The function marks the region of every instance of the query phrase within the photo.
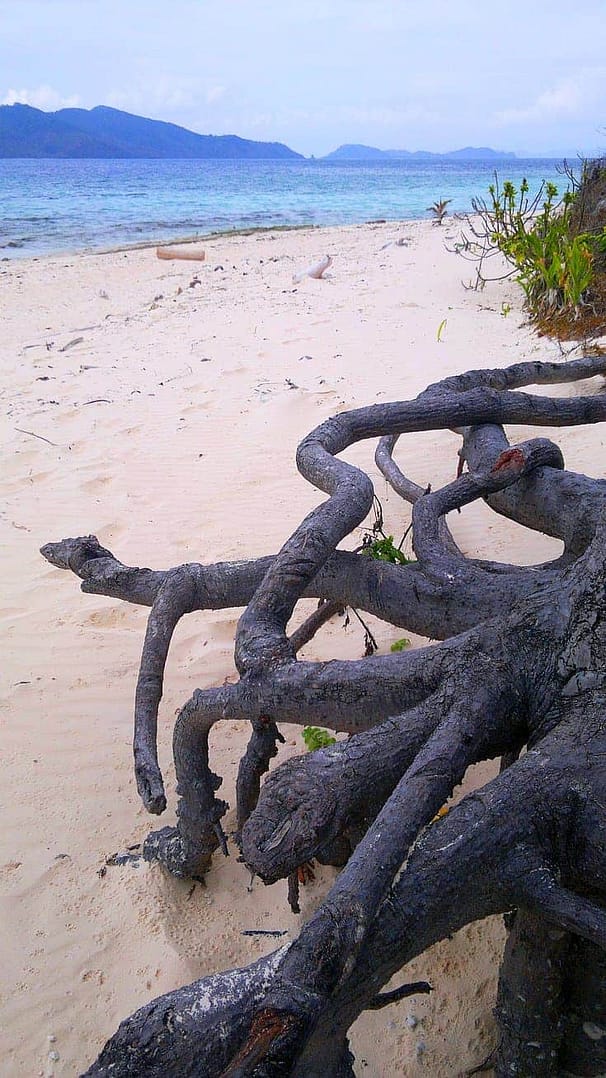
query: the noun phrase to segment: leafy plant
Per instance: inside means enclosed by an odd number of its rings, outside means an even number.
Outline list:
[[[545,184],[545,195],[540,214],[529,223],[517,207],[517,193],[515,187],[507,181],[500,196],[494,186],[490,187],[495,229],[492,240],[517,271],[517,278],[525,293],[527,305],[532,312],[540,315],[554,309],[563,307],[577,311],[592,278],[593,256],[590,236],[586,233],[571,235],[569,227],[570,209],[574,196],[568,191],[560,203],[556,203],[557,189],[552,183]],[[519,193],[524,198],[529,185],[523,180]]]
[[[534,198],[530,199],[528,181],[523,179],[518,190],[510,180],[501,185],[495,174],[495,182],[489,186],[489,198],[472,200],[472,207],[478,219],[468,219],[471,235],[464,237],[463,247],[459,246],[459,253],[478,261],[477,282],[487,280],[483,265],[495,254],[502,254],[511,268],[503,276],[514,275],[524,291],[527,309],[537,320],[562,310],[577,317],[593,278],[595,252],[601,248],[601,237],[585,232],[575,232],[572,226],[572,210],[577,196],[575,190],[567,190],[559,200],[557,187],[549,182],[542,184]],[[503,304],[502,315],[510,313]]]
[[[409,564],[410,560],[406,556],[400,548],[395,546],[393,535],[383,535],[380,537],[372,539],[366,535],[362,545],[362,553],[378,560],[391,563],[404,565]]]
[[[383,511],[381,503],[375,494],[373,505],[375,518],[371,527],[363,539],[359,551],[366,555],[382,561],[403,565],[414,563],[414,559],[408,558],[401,549],[411,529],[412,523],[407,527],[398,545],[395,544],[393,535],[387,535],[384,529],[384,522]]]
[[[312,726],[307,726],[302,729],[302,735],[308,751],[312,751],[329,746],[336,743],[336,738],[330,734],[328,730]]]
[[[400,652],[404,650],[409,647],[411,642],[408,638],[402,638],[393,642],[390,647],[390,651],[394,653]]]
[[[375,495],[373,505],[375,518],[372,526],[364,536],[361,545],[356,552],[384,562],[399,565],[413,564],[414,560],[407,557],[401,549],[412,525],[406,529],[398,546],[395,545],[393,535],[387,535],[384,530],[384,522],[382,506],[379,500]],[[363,627],[365,644],[364,656],[370,656],[378,650],[378,644],[371,630],[355,608],[350,606],[351,611]],[[346,613],[345,626],[349,625],[349,617]]]
[[[446,207],[451,203],[451,199],[436,200],[430,207],[427,207],[427,212],[431,212],[434,216],[434,225],[441,226],[442,222],[448,211],[447,211]]]

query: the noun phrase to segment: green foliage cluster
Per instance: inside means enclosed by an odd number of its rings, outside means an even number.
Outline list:
[[[336,743],[336,738],[325,729],[312,726],[305,726],[302,731],[303,738],[308,751],[312,751],[329,746]]]
[[[394,564],[398,564],[405,565],[410,563],[411,559],[407,558],[400,548],[395,545],[393,536],[381,534],[379,537],[372,538],[366,535],[362,545],[362,553],[375,559]]]
[[[408,638],[401,638],[391,643],[390,647],[390,651],[393,653],[401,652],[402,651],[409,647],[411,642]]]
[[[523,180],[518,191],[511,181],[506,181],[501,188],[497,181],[489,187],[489,199],[486,205],[486,219],[490,229],[489,240],[515,269],[517,279],[524,291],[528,308],[533,317],[542,318],[559,310],[577,316],[593,278],[595,253],[606,248],[606,232],[597,235],[586,232],[575,232],[570,221],[576,194],[568,190],[559,201],[557,187],[551,183],[543,184],[541,199],[528,200],[528,181]]]

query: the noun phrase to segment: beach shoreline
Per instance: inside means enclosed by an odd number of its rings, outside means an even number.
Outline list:
[[[0,159],[0,188],[4,200],[0,221],[0,257],[13,258],[137,246],[203,237],[229,229],[335,227],[384,219],[392,222],[427,219],[427,208],[440,199],[448,200],[449,212],[470,213],[473,199],[487,194],[496,170],[519,187],[524,178],[534,193],[546,179],[557,181],[556,161],[541,159],[494,162],[478,160],[444,163],[392,160],[388,162],[235,162],[144,160],[101,161],[93,159]]]
[[[510,281],[494,282],[478,293],[463,286],[474,271],[444,244],[456,240],[461,223],[448,217],[441,228],[423,220],[235,232],[204,238],[205,262],[158,261],[154,244],[97,252],[29,257],[0,263],[4,476],[5,603],[0,620],[7,656],[1,708],[5,764],[5,823],[0,841],[0,899],[7,936],[0,988],[3,1023],[0,1074],[75,1076],[85,1070],[124,1017],[153,997],[211,972],[250,962],[273,948],[272,940],[241,935],[251,929],[285,931],[290,941],[335,877],[332,869],[320,869],[315,883],[303,889],[301,919],[289,912],[285,884],[251,886],[230,839],[230,858],[216,858],[205,886],[179,881],[146,864],[107,865],[110,855],[141,842],[155,823],[139,804],[131,764],[133,694],[147,611],[79,591],[75,577],[50,566],[37,552],[44,543],[91,532],[125,564],[164,568],[190,561],[238,560],[275,552],[321,495],[295,472],[296,445],[329,415],[379,401],[408,399],[447,374],[530,359],[563,360],[556,342],[535,336],[522,311],[520,290]],[[451,1076],[480,1063],[495,1042],[492,1012],[503,929],[499,918],[467,927],[411,964],[393,981],[428,979],[435,991],[387,1011],[364,1014],[351,1033],[359,1074],[371,1078],[392,1074]],[[170,805],[160,825],[176,819],[171,737],[175,712],[194,690],[234,679],[233,640],[239,610],[190,614],[177,628],[167,667],[158,741]],[[484,504],[472,504],[452,522],[457,542],[468,555],[534,564],[559,553],[560,543],[492,515]],[[417,483],[437,487],[455,477],[459,439],[450,431],[403,437],[397,450],[401,467]],[[238,759],[247,741],[248,724],[234,721],[212,731],[211,767],[225,778],[220,794],[232,805],[224,822],[229,833],[235,829],[234,790]],[[557,431],[569,468],[595,474],[606,433],[598,426]],[[361,443],[345,455],[370,473],[383,506],[387,531],[400,536],[411,516],[375,470],[372,444]],[[337,618],[302,653],[308,659],[361,657],[364,638]],[[333,261],[324,279],[293,282],[293,276],[328,253]],[[305,750],[299,729],[287,726],[278,761]],[[400,632],[370,619],[382,653]],[[465,790],[492,773],[489,765],[465,779]],[[560,395],[579,392],[574,384],[554,390]]]
[[[46,259],[84,255],[95,256],[116,254],[124,252],[153,249],[170,246],[186,246],[224,238],[243,236],[247,237],[259,234],[319,230],[326,228],[340,226],[325,226],[309,224],[294,224],[292,225],[272,225],[249,228],[237,228],[197,233],[184,236],[177,234],[171,237],[103,247],[90,247],[56,250],[35,255],[29,254],[0,257],[0,262],[24,261],[28,260],[35,261]]]

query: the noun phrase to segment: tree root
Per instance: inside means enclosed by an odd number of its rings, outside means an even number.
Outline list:
[[[198,982],[149,1005],[122,1025],[89,1073],[97,1075],[286,1075],[334,1078],[353,1074],[346,1030],[363,1009],[386,1005],[405,994],[379,991],[394,972],[435,942],[477,918],[518,909],[503,968],[498,1008],[501,1030],[497,1074],[597,1074],[604,1070],[606,999],[602,990],[606,941],[605,713],[606,705],[606,532],[601,523],[606,505],[606,483],[566,472],[558,448],[543,438],[510,447],[502,424],[569,425],[606,420],[606,399],[599,397],[544,398],[518,391],[526,385],[555,384],[606,372],[604,356],[562,364],[522,363],[501,371],[474,371],[436,383],[414,400],[361,409],[329,419],[304,439],[296,457],[301,474],[329,497],[305,519],[276,555],[252,562],[183,566],[163,572],[125,567],[92,536],[49,544],[41,551],[51,563],[80,575],[85,590],[151,606],[137,689],[134,748],[138,788],[149,811],[162,812],[165,800],[156,747],[158,710],[169,643],[178,620],[192,610],[245,605],[235,640],[239,683],[194,693],[176,722],[173,743],[179,796],[178,825],[150,835],[143,853],[177,875],[203,878],[216,847],[227,848],[220,822],[227,805],[214,796],[222,780],[209,769],[208,736],[216,721],[247,718],[253,733],[238,776],[238,825],[245,862],[266,881],[288,876],[295,906],[297,870],[312,857],[350,857],[325,900],[291,945],[249,968]],[[414,565],[390,565],[335,549],[364,519],[374,499],[370,478],[339,456],[350,444],[379,436],[378,463],[396,491],[413,505]],[[482,496],[498,512],[564,540],[564,556],[543,566],[525,568],[464,558],[446,524],[447,513]],[[338,606],[348,604],[444,642],[419,651],[346,662],[297,662],[296,653]],[[460,431],[469,472],[433,493],[409,482],[392,459],[397,437],[403,433],[444,428]],[[259,786],[276,748],[279,722],[316,723],[353,735],[349,740],[281,765]],[[499,756],[508,764],[497,778],[432,823],[471,763]],[[300,598],[320,597],[321,608],[288,639],[286,628]],[[591,993],[584,989],[579,962],[590,970]],[[517,1003],[525,991],[532,1002],[524,1011]]]

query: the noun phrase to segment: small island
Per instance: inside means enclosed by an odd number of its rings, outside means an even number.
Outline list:
[[[323,157],[323,161],[352,161],[402,159],[411,161],[426,160],[430,161],[443,160],[455,161],[460,160],[516,160],[516,154],[509,152],[492,149],[488,147],[467,147],[443,153],[433,152],[424,150],[410,151],[403,149],[391,149],[385,150],[361,144],[344,144]]]

